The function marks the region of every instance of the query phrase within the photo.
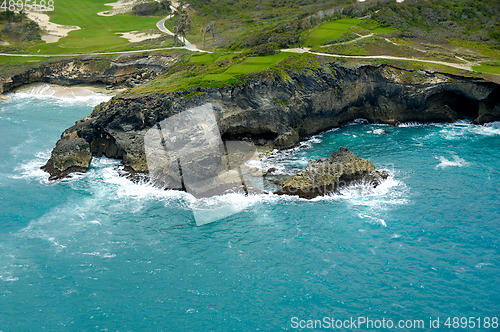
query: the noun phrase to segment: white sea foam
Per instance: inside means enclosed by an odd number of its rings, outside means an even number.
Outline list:
[[[372,133],[376,135],[385,135],[387,134],[387,130],[380,128],[378,128],[371,131],[368,131],[368,133]]]
[[[37,153],[34,159],[26,161],[16,166],[14,170],[18,175],[10,175],[11,178],[18,179],[38,180],[42,183],[48,184],[48,173],[40,169],[47,161],[50,156],[50,151],[42,151]]]
[[[496,129],[500,129],[500,121],[494,121],[496,122],[485,123],[484,126],[490,128]]]
[[[102,102],[108,101],[113,96],[105,95],[93,91],[89,88],[77,87],[63,87],[44,83],[42,84],[35,84],[8,95],[11,99],[7,102],[14,103],[19,101],[28,99],[31,100],[48,100],[64,106],[73,105],[82,105],[94,106]]]
[[[453,160],[446,159],[444,156],[434,157],[440,161],[440,162],[436,167],[436,169],[440,168],[444,168],[452,166],[462,167],[468,165],[468,163],[457,155],[453,155]]]
[[[372,224],[378,224],[384,227],[387,227],[385,220],[377,217],[364,214],[358,214],[359,217],[363,219],[368,219],[368,222]]]
[[[479,263],[474,267],[478,270],[479,270],[486,266],[493,266],[493,264],[489,263]]]
[[[410,122],[404,122],[406,123],[402,123],[398,124],[398,127],[402,128],[406,128],[421,127],[432,125],[428,123]]]
[[[499,129],[500,122],[496,122],[488,123],[484,125],[476,125],[466,121],[460,121],[455,123],[435,124],[436,127],[440,127],[442,128],[439,133],[444,138],[448,140],[475,139],[482,136],[493,136],[500,135],[500,127]]]

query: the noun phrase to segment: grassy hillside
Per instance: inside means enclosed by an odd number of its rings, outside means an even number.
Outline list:
[[[500,8],[498,0],[407,0],[401,4],[393,0],[368,0],[361,3],[354,0],[280,0],[276,1],[218,0],[214,1],[192,0],[186,8],[191,20],[191,27],[186,36],[190,42],[213,53],[197,54],[185,54],[182,60],[170,71],[146,86],[139,87],[130,92],[134,94],[178,90],[200,86],[219,86],[242,81],[247,77],[270,70],[296,56],[278,50],[286,48],[311,47],[313,52],[345,56],[345,59],[327,58],[350,65],[358,65],[362,63],[396,63],[403,67],[446,71],[457,74],[473,75],[491,78],[499,75],[500,47]],[[61,0],[56,3],[54,12],[50,13],[52,21],[59,24],[80,26],[81,30],[73,31],[53,45],[35,41],[8,46],[19,51],[46,54],[84,53],[98,51],[135,50],[171,46],[171,37],[165,35],[157,40],[132,44],[115,33],[150,29],[157,32],[155,24],[162,17],[139,17],[131,14],[108,17],[97,16],[97,12],[108,10],[107,0]],[[214,22],[214,33],[204,37],[200,29]],[[382,57],[391,56],[400,59],[355,59],[348,56]],[[164,25],[172,31],[178,19],[173,17]],[[18,65],[29,66],[26,59],[17,59]],[[428,61],[439,61],[439,63],[423,63],[412,59]]]

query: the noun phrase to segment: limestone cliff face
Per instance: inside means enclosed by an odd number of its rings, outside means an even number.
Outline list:
[[[133,57],[129,56],[113,60],[86,58],[57,61],[40,67],[31,69],[19,74],[14,75],[0,82],[0,93],[5,93],[21,85],[30,83],[41,82],[64,85],[86,84],[93,83],[101,83],[111,85],[125,85],[132,87],[154,77],[165,70],[172,62],[177,60],[175,58],[163,56]]]
[[[255,144],[283,148],[291,147],[303,138],[359,118],[364,118],[371,122],[395,123],[408,121],[435,122],[453,121],[463,118],[471,118],[477,123],[500,120],[500,85],[482,80],[442,74],[408,72],[389,66],[364,66],[357,68],[348,68],[326,63],[323,67],[300,73],[290,72],[290,80],[285,81],[278,77],[272,80],[253,81],[232,87],[197,89],[180,92],[133,97],[117,97],[95,108],[91,115],[80,121],[63,133],[61,140],[67,140],[65,147],[80,146],[80,138],[89,143],[88,155],[105,156],[122,159],[128,171],[147,173],[148,169],[144,149],[144,136],[147,130],[167,118],[191,108],[211,103],[223,140],[252,140]],[[58,163],[57,160],[65,157],[55,148],[49,161],[56,165],[65,165],[61,168],[47,169],[53,177],[72,167],[70,163]],[[404,82],[401,77],[415,77],[414,82]],[[77,167],[85,168],[80,162]]]

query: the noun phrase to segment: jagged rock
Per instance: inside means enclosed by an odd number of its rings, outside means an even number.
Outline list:
[[[66,132],[74,132],[90,144],[92,154],[122,159],[125,166],[130,172],[148,173],[144,149],[144,138],[146,131],[163,120],[192,108],[211,103],[221,136],[223,140],[246,140],[256,143],[266,141],[266,148],[291,148],[302,139],[362,117],[370,122],[394,124],[411,121],[426,122],[450,122],[467,117],[478,123],[500,120],[500,84],[479,79],[436,73],[429,73],[417,82],[401,82],[401,69],[385,65],[348,68],[327,62],[322,67],[300,72],[289,72],[290,80],[282,80],[279,76],[272,79],[255,81],[219,88],[199,88],[162,94],[153,94],[137,97],[116,97],[98,106],[86,121],[69,128]],[[274,100],[286,100],[288,103],[278,103]],[[196,96],[184,97],[196,91]],[[58,158],[55,150],[51,158]]]
[[[177,58],[157,55],[148,57],[138,56],[121,57],[113,60],[86,58],[57,61],[39,67],[33,68],[0,81],[0,94],[8,92],[21,85],[30,83],[41,82],[65,85],[70,85],[96,83],[100,83],[116,85],[127,84],[128,79],[133,78],[142,79],[144,74],[138,76],[137,71],[148,70],[155,74],[160,73],[167,69]]]
[[[90,164],[92,157],[89,143],[83,139],[75,136],[74,138],[62,139],[58,141],[47,164],[41,168],[50,174],[49,180],[54,180],[62,178],[71,173],[78,172],[86,172]]]
[[[313,161],[309,161],[306,169],[298,172],[298,173],[285,181],[282,189],[276,192],[276,194],[283,195],[296,195],[302,198],[310,199],[320,195],[338,191],[341,188],[358,181],[370,182],[375,188],[384,178],[388,178],[386,174],[375,170],[374,164],[365,159],[356,157],[348,148],[341,147],[339,151],[333,151],[329,158],[323,158]]]

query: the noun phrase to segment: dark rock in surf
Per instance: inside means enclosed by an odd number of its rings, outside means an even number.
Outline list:
[[[323,158],[313,161],[309,161],[306,169],[300,171],[283,183],[283,188],[275,193],[281,195],[295,195],[302,198],[311,199],[318,196],[336,192],[340,189],[356,182],[361,182],[368,183],[376,188],[388,175],[384,172],[375,170],[375,165],[368,160],[356,157],[348,148],[341,147],[339,151],[333,151],[329,158]]]

